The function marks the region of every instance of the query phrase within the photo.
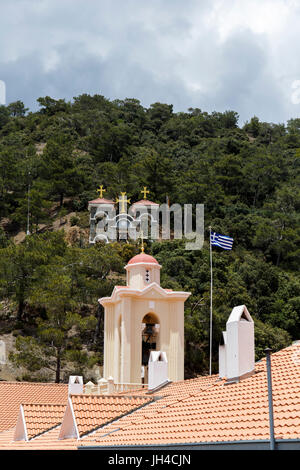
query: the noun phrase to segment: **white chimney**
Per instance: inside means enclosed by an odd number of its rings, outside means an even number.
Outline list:
[[[68,393],[69,395],[74,394],[83,394],[83,377],[81,376],[70,376],[69,378]]]
[[[168,383],[168,363],[166,353],[161,351],[151,351],[148,364],[148,391],[153,390],[160,386],[164,385],[164,384]]]
[[[245,305],[234,307],[226,324],[226,332],[223,333],[224,344],[220,346],[221,353],[219,357],[219,374],[222,378],[226,377],[229,381],[239,380],[253,374],[255,367],[254,331],[254,323]]]
[[[226,351],[227,337],[226,332],[222,332],[221,343],[220,341],[219,348],[219,374],[220,378],[225,378],[226,376]]]

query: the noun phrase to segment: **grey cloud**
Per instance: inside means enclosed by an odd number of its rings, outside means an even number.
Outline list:
[[[266,36],[244,28],[232,32],[223,42],[219,40],[215,27],[207,20],[216,1],[178,0],[153,0],[149,3],[138,0],[101,0],[97,1],[67,0],[12,0],[2,5],[2,23],[0,31],[0,41],[8,46],[0,51],[0,79],[6,82],[8,102],[20,99],[33,110],[37,109],[36,98],[47,95],[68,100],[82,93],[100,93],[111,99],[130,97],[138,98],[145,107],[156,101],[172,103],[176,111],[184,111],[190,107],[199,107],[206,111],[233,109],[240,114],[241,124],[256,114],[263,120],[280,122],[294,116],[299,110],[286,99],[287,92],[283,92],[282,83],[274,73],[277,58]],[[283,81],[290,74],[297,75],[296,57],[291,51],[283,57],[285,65]],[[299,35],[294,29],[293,38],[294,44]],[[300,74],[293,79],[300,79]]]
[[[218,86],[214,94],[213,91],[205,99],[206,106],[211,107],[212,102],[215,100],[215,109],[223,111],[230,105],[230,108],[239,112],[241,117],[241,123],[255,115],[262,116],[264,120],[272,121],[276,121],[283,111],[283,108],[280,101],[280,91],[276,83],[273,79],[269,66],[269,60],[267,52],[266,41],[263,35],[259,36],[254,35],[249,31],[242,31],[230,37],[223,45],[219,58],[219,63],[215,70],[219,72]]]

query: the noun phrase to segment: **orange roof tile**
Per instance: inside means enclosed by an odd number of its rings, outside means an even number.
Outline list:
[[[32,439],[28,441],[13,441],[14,432],[14,428],[10,429],[7,431],[0,433],[0,449],[3,450],[70,450],[76,450],[78,446],[78,439],[71,439],[59,440],[58,438],[60,430],[60,426],[59,426]]]
[[[130,397],[123,394],[111,396],[88,395],[72,396],[74,412],[81,438],[77,440],[73,439],[58,439],[60,426],[44,433],[27,442],[23,441],[13,442],[13,430],[0,433],[0,449],[73,449],[79,446],[114,446],[183,443],[239,441],[243,440],[247,441],[269,439],[269,425],[266,362],[264,358],[256,364],[256,373],[243,381],[227,385],[216,376],[208,376],[169,384],[153,394],[140,390],[131,393]],[[296,344],[272,355],[272,372],[275,436],[276,440],[285,439],[300,439],[300,345]],[[154,397],[155,401],[146,401]]]
[[[0,382],[0,432],[15,426],[20,406],[20,404],[29,402],[38,404],[43,403],[53,404],[60,403],[67,403],[68,391],[68,385],[64,384],[42,383],[20,382]]]
[[[66,404],[23,404],[23,409],[28,439],[30,439],[36,436],[61,424],[66,408]]]
[[[131,417],[131,421],[123,419],[119,420],[118,425],[119,430],[109,435],[100,434],[96,437],[97,445],[138,445],[172,443],[211,442],[225,441],[269,439],[269,423],[266,362],[265,359],[256,364],[256,374],[238,383],[228,385],[224,385],[225,381],[208,378],[197,391],[195,385],[202,383],[198,379],[192,380],[186,387],[184,382],[169,385],[165,390],[173,388],[172,392],[173,400],[166,396],[157,402],[157,410],[152,404],[139,412],[135,412]],[[275,439],[300,438],[300,344],[285,349],[272,355],[272,369]],[[151,407],[154,413],[149,413]]]
[[[101,395],[72,395],[71,399],[77,427],[80,437],[104,425],[113,420],[115,420],[123,415],[133,411],[152,401],[153,397],[140,396],[125,396],[113,395],[109,396]]]

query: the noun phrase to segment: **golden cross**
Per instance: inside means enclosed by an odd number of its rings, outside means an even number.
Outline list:
[[[140,231],[141,235],[141,252],[144,253],[144,244],[143,235],[143,231],[142,230]]]
[[[97,188],[97,192],[99,192],[100,199],[101,198],[103,197],[103,192],[107,192],[105,191],[107,190],[103,189],[103,185],[102,184],[99,188],[98,190]]]
[[[147,188],[148,187],[144,186],[144,189],[140,191],[140,192],[144,194],[144,195],[143,199],[147,199],[146,198],[147,193],[150,193],[149,189],[148,191]]]
[[[130,199],[127,199],[126,192],[121,192],[122,199],[121,197],[120,199],[118,198],[116,199],[116,203],[121,203],[121,208],[120,213],[124,213],[126,212],[125,209],[125,203],[130,203]]]

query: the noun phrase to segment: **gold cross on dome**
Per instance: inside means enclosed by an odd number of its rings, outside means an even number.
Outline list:
[[[121,192],[121,196],[122,196],[121,198],[117,198],[116,201],[116,203],[121,203],[121,208],[120,212],[123,213],[127,212],[125,210],[125,203],[130,203],[130,199],[127,199],[126,192]]]
[[[140,191],[140,192],[144,194],[143,199],[144,199],[148,198],[146,197],[147,193],[150,193],[149,189],[148,191],[147,188],[148,187],[144,186],[144,189]]]
[[[141,240],[141,252],[144,253],[144,242],[143,235],[143,231],[141,230],[140,232],[141,236],[140,234]]]
[[[103,197],[103,193],[107,191],[104,189],[103,190],[103,185],[100,185],[99,189],[97,189],[97,192],[99,192],[99,197],[101,198]]]

